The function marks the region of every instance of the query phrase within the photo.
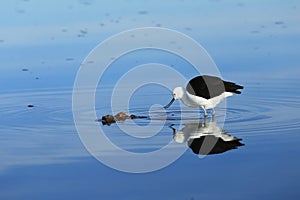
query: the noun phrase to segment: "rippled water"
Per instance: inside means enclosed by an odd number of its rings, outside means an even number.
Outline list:
[[[276,84],[272,85],[274,92],[269,95],[270,87],[261,88],[254,85],[247,85],[242,95],[237,95],[227,99],[227,107],[225,111],[224,105],[216,109],[222,114],[216,114],[215,121],[225,118],[225,124],[224,129],[228,128],[233,134],[240,136],[255,137],[261,135],[269,135],[293,132],[300,129],[299,117],[298,114],[300,110],[299,91],[298,93],[295,81],[282,86],[282,82],[276,83],[281,86],[278,89]],[[27,130],[37,131],[37,129],[41,129],[48,134],[58,131],[64,135],[68,133],[74,133],[74,126],[71,107],[71,98],[72,92],[71,88],[64,88],[60,89],[49,89],[45,91],[30,91],[1,94],[1,108],[2,122],[0,126],[2,130],[14,131]],[[147,118],[128,120],[119,124],[119,126],[143,126],[147,127],[151,121],[157,122],[152,125],[162,125],[166,128],[172,125],[182,125],[192,122],[204,122],[202,111],[200,109],[200,120],[199,117],[199,110],[192,109],[185,107],[180,108],[179,103],[166,111],[158,107],[152,111],[147,105],[148,103],[144,101],[146,106],[143,108],[130,108],[130,114],[134,114],[138,116],[146,116]],[[109,108],[104,106],[99,106],[96,111],[100,119],[102,115],[113,114]],[[169,93],[166,94],[156,94],[164,97],[162,102],[157,102],[163,104],[169,100]],[[114,124],[110,127],[103,127],[114,131],[118,126]],[[30,104],[34,104],[33,109],[26,106]],[[99,90],[97,94],[103,95],[103,91]],[[172,130],[165,129],[165,132],[171,132]],[[207,121],[212,121],[211,117],[208,117]],[[252,95],[258,91],[260,94]],[[107,94],[103,97],[107,98]],[[283,96],[282,92],[286,93]]]
[[[293,187],[298,180],[290,177],[299,177],[298,169],[300,165],[298,157],[300,136],[299,112],[300,108],[300,94],[297,89],[298,80],[289,81],[271,80],[246,85],[243,94],[228,98],[226,111],[223,105],[216,110],[217,114],[214,120],[210,117],[206,119],[198,118],[199,111],[183,107],[181,111],[179,102],[175,104],[165,113],[164,109],[155,108],[149,112],[148,105],[152,103],[153,99],[137,102],[138,106],[130,108],[131,114],[151,117],[139,119],[128,120],[107,126],[91,120],[102,128],[111,141],[128,151],[138,153],[156,151],[173,140],[179,145],[184,145],[188,148],[184,155],[168,167],[157,172],[133,177],[118,172],[103,165],[90,156],[84,148],[78,137],[73,121],[71,105],[72,90],[70,88],[52,89],[37,91],[26,91],[1,94],[1,124],[0,145],[1,153],[0,176],[2,180],[18,181],[22,188],[30,187],[49,192],[48,187],[53,189],[58,182],[59,187],[63,188],[60,192],[64,195],[72,190],[91,191],[94,196],[105,197],[112,194],[108,192],[110,185],[128,188],[131,184],[137,191],[146,188],[138,183],[150,184],[151,191],[161,191],[157,188],[176,188],[178,183],[185,194],[191,194],[212,195],[214,190],[225,193],[230,189],[235,189],[237,195],[250,195],[248,199],[256,197],[251,191],[273,197],[277,194],[282,195],[276,188]],[[154,127],[161,127],[160,131],[154,137],[143,139],[133,138],[122,132],[123,128],[137,126],[144,127],[145,132],[138,133],[142,136]],[[99,119],[103,115],[110,114],[111,110],[106,106],[98,104],[96,110]],[[166,104],[170,98],[169,93],[156,93],[158,104]],[[81,178],[86,186],[76,185],[65,187],[66,182],[65,177],[70,181]],[[204,141],[216,143],[218,148],[208,152],[202,148]],[[166,197],[181,193],[177,190],[167,192],[162,196]],[[28,197],[41,197],[44,195],[32,191]],[[1,190],[2,194],[7,195],[13,190],[7,189]],[[96,94],[108,98],[107,94],[100,90]],[[144,191],[150,198],[157,196]],[[5,189],[5,182],[1,180],[1,187]],[[44,179],[49,179],[41,184],[38,183]],[[292,197],[299,194],[294,190]],[[221,121],[225,117],[224,128]],[[200,153],[209,155],[203,158]],[[142,89],[138,95],[144,94]],[[161,182],[159,187],[154,185]],[[27,107],[31,103],[34,107]],[[18,177],[25,177],[21,181]],[[146,104],[144,108],[140,105]]]

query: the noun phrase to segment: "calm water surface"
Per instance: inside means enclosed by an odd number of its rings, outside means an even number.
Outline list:
[[[212,154],[202,158],[196,154],[203,139],[201,132],[205,132],[205,127],[210,127],[210,131],[218,129],[218,113],[214,123],[210,119],[204,124],[204,119],[196,120],[197,113],[192,110],[182,110],[183,123],[180,119],[179,104],[175,104],[167,113],[168,117],[161,131],[153,139],[139,142],[123,134],[116,124],[105,126],[99,123],[109,136],[111,140],[129,151],[138,152],[147,152],[155,150],[174,138],[177,142],[196,147],[188,149],[181,158],[169,166],[156,172],[144,174],[128,174],[108,168],[89,155],[81,143],[74,127],[71,106],[71,96],[72,92],[69,88],[51,89],[39,91],[26,91],[1,94],[1,161],[0,169],[1,185],[1,196],[5,199],[17,199],[21,198],[38,199],[68,198],[77,199],[87,198],[96,199],[120,198],[126,195],[127,199],[139,199],[142,195],[147,199],[161,198],[172,199],[217,199],[221,197],[225,199],[248,199],[259,198],[280,199],[288,197],[294,199],[299,196],[298,183],[300,162],[298,158],[300,137],[299,133],[300,129],[299,118],[300,104],[299,100],[300,94],[297,90],[298,80],[264,80],[251,83],[247,81],[242,95],[228,98],[224,133],[243,140],[237,143],[218,142],[219,148]],[[119,126],[133,126],[134,123],[146,127],[150,119],[127,120]],[[170,93],[159,93],[153,90],[154,98],[162,104],[169,101]],[[148,109],[131,108],[132,113],[143,115],[148,115]],[[109,109],[99,106],[97,110],[99,116],[109,114]],[[153,102],[144,98],[143,104],[147,105]],[[136,96],[137,102],[142,95],[143,89]],[[96,94],[106,97],[101,90]],[[26,104],[33,104],[34,108],[28,108]],[[150,92],[151,88],[147,87],[144,92]]]
[[[299,76],[300,28],[299,1],[294,0],[250,1],[193,0],[151,1],[146,0],[114,1],[75,0],[54,1],[13,0],[0,2],[0,194],[0,200],[37,199],[127,199],[131,200],[152,199],[229,199],[300,199],[299,183],[300,175],[300,145],[300,107]],[[155,105],[166,105],[171,99],[170,91],[156,85],[146,85],[138,89],[130,98],[128,111],[123,107],[115,107],[116,111],[112,112],[110,105],[112,86],[129,70],[136,66],[151,63],[163,64],[171,67],[190,79],[198,74],[188,61],[172,53],[150,49],[131,52],[115,60],[102,78],[95,96],[96,117],[87,119],[89,123],[102,128],[110,140],[127,151],[141,153],[156,151],[173,140],[175,146],[188,148],[183,155],[171,165],[151,173],[133,174],[117,171],[104,165],[90,155],[81,141],[74,124],[72,110],[72,90],[76,74],[84,59],[94,47],[107,38],[123,31],[141,27],[160,27],[173,29],[189,36],[202,45],[215,61],[224,79],[246,86],[242,94],[228,98],[227,103],[219,106],[214,120],[199,118],[199,112],[185,107],[181,109],[179,102],[174,103],[166,113]],[[109,126],[104,126],[94,118],[121,111],[150,118],[129,120]],[[121,128],[134,130],[137,125],[142,129],[137,134],[141,137],[153,129],[160,128],[155,137],[139,139],[128,136]],[[167,74],[154,72],[146,76],[165,80],[176,87],[176,80]],[[207,153],[207,144],[216,144],[208,156],[200,155]],[[176,41],[170,41],[171,45],[181,47]],[[113,152],[107,156],[117,157]],[[145,75],[136,78],[143,79]]]

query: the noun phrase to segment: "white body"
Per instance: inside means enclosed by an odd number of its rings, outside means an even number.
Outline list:
[[[186,142],[191,139],[194,139],[199,138],[203,136],[210,136],[212,135],[218,138],[220,138],[225,142],[237,140],[237,138],[228,134],[220,127],[214,122],[206,122],[204,123],[192,123],[184,124],[184,128],[180,130],[174,130],[174,133],[173,138],[177,143],[181,143]]]
[[[175,100],[178,99],[182,101],[186,106],[191,107],[199,107],[203,108],[206,117],[206,114],[207,116],[206,109],[213,109],[213,113],[211,114],[214,114],[214,108],[222,101],[226,98],[233,95],[234,93],[229,92],[225,92],[218,96],[214,97],[210,99],[206,99],[198,96],[193,95],[189,93],[184,89],[182,87],[178,87],[173,90],[173,96]]]
[[[185,94],[181,100],[186,106],[193,107],[202,107],[205,109],[210,109],[214,108],[221,102],[226,98],[233,95],[233,93],[229,92],[225,92],[218,96],[214,97],[210,99],[207,99],[193,95],[192,95],[186,91]]]

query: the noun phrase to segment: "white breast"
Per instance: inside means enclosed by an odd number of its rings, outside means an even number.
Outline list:
[[[188,106],[193,107],[197,107],[202,106],[206,109],[210,109],[216,107],[216,105],[217,105],[226,98],[233,95],[233,93],[229,92],[225,92],[218,96],[214,97],[210,99],[207,99],[193,95],[189,94],[191,93],[186,92],[186,97],[182,99],[183,103]]]

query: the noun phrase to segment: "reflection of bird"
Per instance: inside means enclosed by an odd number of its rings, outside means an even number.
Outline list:
[[[195,154],[207,155],[208,154],[217,154],[225,152],[232,149],[235,149],[240,146],[245,145],[241,143],[241,139],[235,137],[228,134],[220,127],[214,122],[209,122],[189,123],[185,124],[181,130],[177,130],[172,127],[173,131],[173,137],[176,142],[180,143],[187,142],[189,146]]]
[[[217,77],[205,75],[203,76],[198,76],[190,80],[185,89],[181,87],[176,87],[173,91],[173,98],[168,105],[163,108],[167,109],[177,99],[181,100],[186,106],[193,107],[201,107],[204,111],[204,116],[208,116],[207,115],[206,109],[212,109],[212,116],[215,113],[214,108],[222,101],[226,98],[235,94],[240,94],[239,89],[243,89],[243,86],[238,85],[232,82],[223,81],[223,80]]]

